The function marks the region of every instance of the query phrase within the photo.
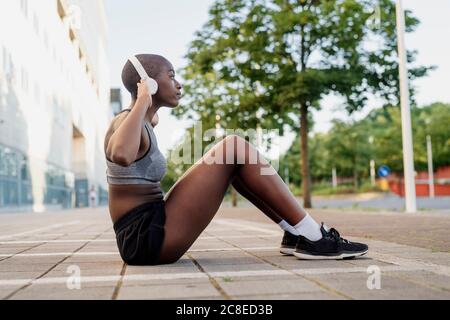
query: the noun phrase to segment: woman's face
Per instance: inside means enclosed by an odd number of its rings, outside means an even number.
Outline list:
[[[155,79],[158,83],[158,91],[155,96],[155,101],[156,99],[159,105],[165,106],[173,108],[177,106],[181,97],[181,92],[182,86],[175,78],[175,72],[173,66],[168,62],[163,65],[160,75]]]

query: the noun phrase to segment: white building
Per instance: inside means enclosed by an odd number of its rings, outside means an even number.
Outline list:
[[[88,189],[95,185],[100,203],[105,203],[107,186],[105,174],[106,167],[103,150],[103,140],[107,127],[111,120],[109,74],[107,55],[107,26],[102,0],[9,0],[0,2],[0,211],[10,211],[16,208],[39,212],[56,206],[65,208],[88,205]]]

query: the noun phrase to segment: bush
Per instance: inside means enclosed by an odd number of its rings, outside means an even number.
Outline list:
[[[340,184],[334,189],[330,182],[317,182],[312,184],[312,196],[324,195],[347,194],[359,193],[374,192],[381,192],[382,190],[377,186],[372,186],[369,180],[364,180],[362,184],[355,190],[354,185],[349,183]],[[289,188],[295,196],[302,196],[302,188],[300,185],[296,185],[290,184]]]

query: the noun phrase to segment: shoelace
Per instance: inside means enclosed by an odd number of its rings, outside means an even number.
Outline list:
[[[339,233],[335,228],[331,228],[328,233],[328,234],[330,237],[330,238],[334,239],[339,242],[348,243],[349,243],[349,241],[341,237]]]

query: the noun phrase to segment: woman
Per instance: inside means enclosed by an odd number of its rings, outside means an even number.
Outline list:
[[[175,78],[175,71],[170,62],[163,57],[156,55],[145,54],[136,56],[150,78],[156,79],[158,90],[154,96],[150,95],[148,85],[139,75],[132,63],[128,60],[122,71],[122,81],[132,97],[131,106],[115,117],[105,137],[105,152],[107,160],[107,177],[109,185],[109,206],[121,258],[128,264],[147,265],[172,263],[178,260],[191,246],[215,215],[230,184],[285,231],[279,252],[305,259],[331,259],[350,258],[367,253],[368,247],[363,244],[350,242],[340,237],[337,231],[318,224],[299,204],[275,170],[266,162],[253,145],[238,136],[232,135],[226,137],[215,145],[180,178],[166,195],[161,189],[160,182],[166,171],[166,160],[159,150],[153,128],[158,122],[156,113],[160,107],[176,108],[180,100],[182,86]]]

